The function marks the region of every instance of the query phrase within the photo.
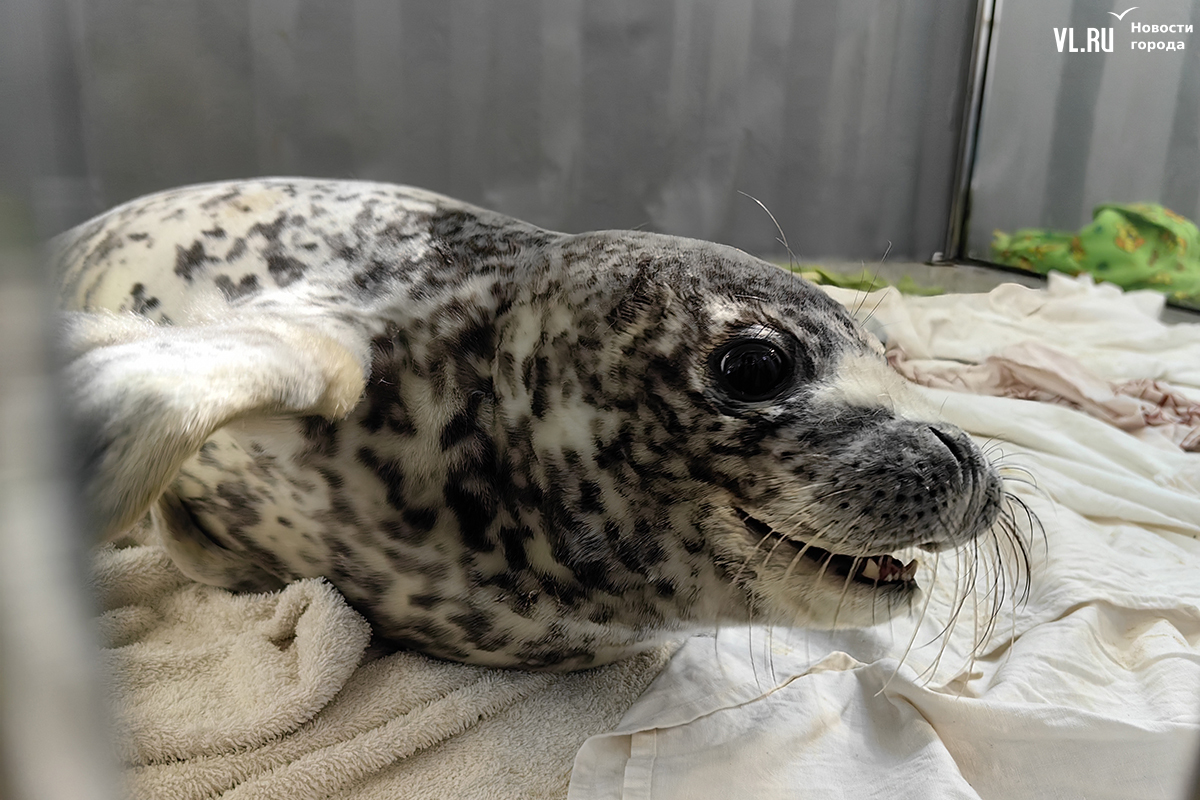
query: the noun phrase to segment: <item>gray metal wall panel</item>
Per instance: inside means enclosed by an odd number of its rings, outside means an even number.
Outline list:
[[[174,184],[260,174],[353,176],[419,184],[564,230],[633,226],[724,241],[756,252],[781,253],[771,220],[739,190],[761,199],[777,216],[794,250],[801,255],[876,259],[891,243],[893,256],[929,257],[943,239],[957,135],[960,79],[970,37],[972,0],[492,0],[165,0],[149,3],[132,0],[9,0],[41,11],[41,27],[53,29],[60,46],[27,55],[43,73],[70,74],[78,88],[54,97],[54,122],[76,139],[78,155],[30,166],[29,152],[43,146],[4,127],[9,175],[26,186],[90,187],[82,213]],[[24,34],[0,28],[0,48]]]

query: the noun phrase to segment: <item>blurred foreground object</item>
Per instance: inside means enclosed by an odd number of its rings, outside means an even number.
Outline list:
[[[5,235],[0,236],[0,557],[0,796],[8,800],[108,800],[117,796],[97,680],[97,651],[88,619],[91,604],[83,573],[87,538],[78,531],[70,476],[62,469],[65,443],[50,376],[48,308],[29,238]],[[12,234],[13,226],[4,226],[3,234]]]

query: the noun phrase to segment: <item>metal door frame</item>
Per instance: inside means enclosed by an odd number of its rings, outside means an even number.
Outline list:
[[[963,108],[958,150],[948,223],[943,249],[933,254],[931,260],[933,264],[985,263],[969,257],[966,251],[966,238],[970,215],[971,185],[984,100],[995,63],[991,57],[1003,0],[977,0],[971,55],[965,80]]]

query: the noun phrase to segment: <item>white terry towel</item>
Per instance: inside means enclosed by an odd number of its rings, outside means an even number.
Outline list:
[[[437,661],[405,651],[363,662],[370,636],[368,626],[327,582],[316,579],[297,581],[276,594],[236,595],[183,577],[158,546],[101,549],[95,558],[94,579],[104,613],[99,622],[117,732],[116,748],[125,765],[130,796],[158,800],[214,798],[463,798],[564,797],[575,752],[588,736],[611,729],[666,662],[673,647],[663,647],[613,666],[567,675],[501,671]]]

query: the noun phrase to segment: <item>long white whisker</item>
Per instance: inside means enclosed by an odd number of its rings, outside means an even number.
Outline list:
[[[876,694],[877,697],[884,692],[890,685],[907,659],[923,623],[933,594],[939,567],[941,553],[936,553],[934,559],[934,563],[929,587],[920,614],[908,643],[896,667],[882,687]]]

